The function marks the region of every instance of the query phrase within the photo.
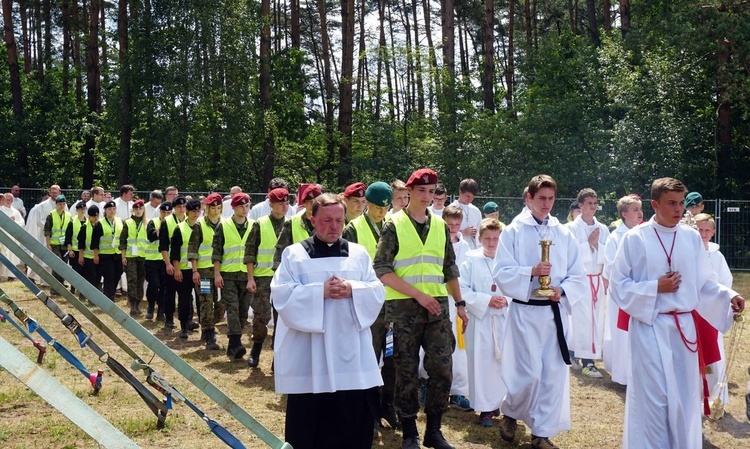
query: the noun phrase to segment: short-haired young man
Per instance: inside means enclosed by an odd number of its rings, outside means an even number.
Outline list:
[[[144,201],[139,199],[133,202],[131,211],[133,215],[124,221],[119,243],[121,258],[126,274],[128,285],[128,296],[131,316],[136,317],[141,316],[140,306],[144,293],[143,288],[145,280],[145,257],[148,244],[146,219],[144,217]]]
[[[623,238],[612,268],[610,287],[619,306],[630,315],[629,332],[633,367],[627,390],[623,442],[623,448],[671,448],[698,449],[702,447],[701,403],[702,379],[695,318],[696,312],[718,330],[727,332],[733,320],[733,314],[744,311],[745,300],[734,291],[719,284],[711,267],[708,255],[697,232],[680,224],[683,214],[686,189],[683,183],[673,178],[661,178],[654,181],[651,188],[651,205],[656,214],[650,220],[632,229]]]
[[[346,210],[347,224],[358,217],[361,216],[364,211],[368,201],[365,198],[365,194],[367,187],[362,181],[348,185],[343,193],[344,201],[346,205]]]
[[[433,203],[428,209],[431,213],[439,217],[442,217],[442,214],[445,208],[445,203],[447,199],[447,191],[445,187],[442,183],[438,183],[435,192],[433,199]]]
[[[507,442],[513,442],[519,418],[531,429],[531,447],[549,449],[557,448],[548,438],[570,428],[569,380],[569,354],[565,338],[565,331],[572,306],[588,289],[583,265],[579,256],[579,246],[571,232],[550,214],[554,205],[557,189],[557,183],[549,175],[537,175],[529,181],[527,203],[529,209],[513,219],[501,234],[493,271],[497,288],[513,300],[506,318],[506,334],[513,337],[504,340],[503,349],[502,380],[509,391],[501,407],[504,416],[500,423],[500,437]],[[552,241],[553,245],[549,250],[549,261],[542,261],[540,241]],[[550,282],[546,295],[539,295],[534,291],[541,286],[540,279]]]
[[[479,194],[479,187],[477,182],[472,179],[463,179],[459,185],[459,198],[449,205],[459,207],[463,212],[463,219],[460,230],[465,240],[469,245],[470,249],[475,249],[479,247],[477,236],[480,223],[482,219],[482,213],[477,207],[472,204],[473,198]]]

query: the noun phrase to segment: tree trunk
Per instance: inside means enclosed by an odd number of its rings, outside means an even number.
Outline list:
[[[367,83],[366,72],[367,64],[365,36],[365,21],[366,9],[365,0],[361,0],[359,3],[359,32],[358,67],[356,101],[356,111],[362,111],[364,104],[364,97],[365,87]]]
[[[494,112],[495,108],[494,101],[494,4],[493,0],[484,0],[485,13],[484,18],[484,31],[483,35],[484,41],[484,60],[483,58],[484,67],[482,79],[484,107],[486,111]]]
[[[270,73],[271,51],[270,18],[270,0],[261,0],[261,19],[262,27],[260,39],[260,70],[259,77],[260,99],[263,111],[264,123],[263,162],[263,174],[262,185],[267,186],[273,177],[275,165],[275,126],[272,119],[271,86]]]
[[[61,6],[62,11],[63,39],[62,70],[62,87],[63,95],[67,96],[69,89],[70,67],[71,33],[70,12],[70,5],[68,0],[63,0]]]
[[[106,0],[98,0],[101,2],[99,11],[100,15],[101,53],[101,72],[105,85],[109,85],[108,51],[108,47],[106,35],[106,18],[105,16]]]
[[[354,34],[355,28],[355,5],[354,0],[342,0],[341,5],[342,29],[342,58],[341,75],[339,91],[340,96],[338,129],[341,137],[339,147],[338,184],[343,186],[350,182],[352,175],[352,162],[351,157],[352,137],[353,101],[352,97],[353,91]]]
[[[412,0],[411,5],[414,23],[414,48],[415,66],[417,89],[417,108],[419,118],[424,117],[425,113],[424,90],[421,62],[421,52],[419,42],[419,27],[417,13],[417,0]]]
[[[388,17],[390,41],[390,51],[389,56],[391,60],[393,71],[392,84],[389,83],[389,90],[393,89],[393,97],[390,99],[395,100],[395,103],[391,103],[391,110],[396,120],[400,120],[401,110],[399,106],[399,89],[398,66],[396,58],[396,53],[393,26],[393,21],[391,13],[391,9],[388,9]]]
[[[26,0],[18,0],[21,23],[22,35],[22,51],[24,62],[24,73],[28,75],[31,71],[31,48],[28,27],[27,5]]]
[[[425,28],[425,34],[428,44],[428,56],[431,69],[431,75],[432,83],[430,83],[429,91],[429,107],[430,111],[434,110],[434,96],[433,85],[435,90],[436,91],[440,91],[440,83],[438,66],[437,64],[435,48],[432,40],[431,21],[430,7],[429,0],[422,0]]]
[[[292,47],[296,49],[300,49],[301,35],[300,28],[299,5],[299,0],[290,0],[290,13],[291,31],[291,35]]]
[[[22,91],[20,75],[20,68],[18,62],[18,54],[15,40],[12,10],[12,0],[2,0],[4,38],[7,49],[8,57],[9,75],[11,87],[12,105],[13,113],[15,121],[14,139],[16,143],[18,167],[21,175],[20,177],[24,182],[28,174],[29,162],[24,140],[21,134],[23,130],[23,110]]]
[[[43,0],[44,40],[44,58],[45,71],[50,70],[52,66],[52,27],[51,4],[51,0]]]
[[[506,101],[508,109],[513,117],[515,117],[514,104],[514,38],[515,16],[515,0],[509,0],[509,14],[508,37],[508,51],[506,68],[505,72],[506,84]]]
[[[631,23],[630,18],[630,0],[620,0],[619,3],[621,22],[621,30],[624,38],[630,30]]]
[[[530,0],[524,0],[524,26],[526,38],[526,43],[525,47],[527,53],[531,53],[532,43],[533,41],[532,34]]]
[[[100,0],[89,0],[90,4],[89,25],[89,36],[86,61],[87,69],[87,101],[90,120],[93,115],[98,116],[101,111],[101,84],[99,62],[99,49],[98,45],[99,29]],[[89,188],[93,186],[95,164],[94,151],[96,144],[95,136],[93,132],[87,132],[83,158],[83,188]],[[91,123],[94,127],[99,125]]]
[[[441,103],[441,114],[447,126],[446,130],[450,132],[455,131],[456,124],[454,111],[455,109],[455,97],[454,93],[455,87],[455,13],[454,9],[455,5],[454,0],[441,0],[441,34],[443,46],[443,58],[445,78],[442,83],[443,96]]]
[[[579,34],[577,23],[576,7],[574,1],[575,0],[567,0],[568,10],[568,15],[570,28],[573,34]]]
[[[42,43],[43,42],[42,35],[42,24],[43,20],[42,17],[41,0],[37,0],[34,6],[34,23],[36,34],[36,54],[37,78],[40,85],[43,85],[45,81],[45,73]]]
[[[603,0],[603,28],[606,34],[611,31],[611,20],[612,22],[611,13],[611,0]]]
[[[404,113],[405,118],[410,117],[414,107],[414,85],[413,81],[414,77],[413,56],[413,49],[410,32],[411,28],[409,18],[409,11],[407,7],[406,0],[402,0],[401,6],[402,22],[405,31],[406,53],[406,80],[404,83],[405,98],[404,105]]]
[[[331,74],[331,67],[330,42],[328,33],[327,16],[327,6],[325,0],[317,0],[317,4],[320,22],[321,40],[323,69],[323,75],[325,106],[325,124],[327,139],[327,153],[330,161],[335,151],[335,139],[333,122],[334,114],[333,85]]]
[[[594,45],[598,47],[600,46],[600,40],[597,21],[595,0],[586,0],[587,6],[587,13],[589,25],[591,40]]]
[[[80,105],[82,103],[83,95],[83,90],[81,74],[81,57],[80,52],[81,48],[80,35],[80,27],[81,21],[79,13],[78,0],[72,0],[72,32],[73,36],[72,49],[72,56],[75,78],[76,90],[76,104]]]
[[[131,74],[131,68],[129,60],[129,41],[128,30],[129,26],[128,7],[128,0],[118,0],[118,17],[117,26],[119,49],[120,78],[119,82],[121,90],[121,115],[122,125],[120,138],[118,168],[118,181],[119,185],[129,184],[130,180],[130,168],[129,164],[130,160],[133,112],[132,100],[133,94],[133,82]]]

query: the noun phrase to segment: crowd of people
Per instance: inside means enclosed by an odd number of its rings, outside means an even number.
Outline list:
[[[326,193],[320,184],[303,184],[296,193],[297,205],[290,205],[290,191],[284,179],[272,179],[265,201],[251,207],[250,197],[235,185],[229,195],[181,196],[174,185],[138,200],[133,185],[123,185],[114,201],[101,187],[94,187],[70,205],[58,186],[50,187],[48,197],[27,212],[16,188],[0,197],[0,209],[38,239],[114,302],[119,289],[126,293],[132,318],[161,321],[166,329],[175,328],[176,313],[181,340],[200,330],[207,352],[226,348],[227,356],[257,369],[271,323],[275,391],[287,395],[286,440],[296,448],[369,448],[379,429],[401,429],[403,449],[420,448],[417,418],[421,406],[426,414],[425,447],[451,449],[441,431],[442,417],[450,406],[478,412],[478,425],[491,428],[497,417],[499,439],[514,442],[519,419],[531,430],[531,448],[556,448],[551,438],[571,427],[569,377],[571,367],[596,380],[607,370],[614,381],[627,386],[623,448],[701,448],[701,416],[728,403],[722,333],[728,332],[736,314],[744,310],[744,299],[732,289],[732,276],[713,238],[714,218],[702,212],[702,197],[674,178],[655,179],[650,192],[654,216],[645,222],[639,195],[627,195],[617,202],[618,220],[609,227],[597,220],[598,196],[591,187],[580,190],[565,224],[550,214],[558,192],[555,180],[546,174],[533,177],[523,191],[524,207],[507,225],[499,221],[499,205],[488,201],[481,210],[472,203],[480,188],[472,178],[461,181],[457,200],[446,206],[448,193],[435,172],[424,167],[403,181],[350,184],[341,194]],[[226,341],[217,336],[216,324],[226,318]],[[247,332],[251,344],[249,354],[242,341]],[[15,264],[19,260],[2,248]]]

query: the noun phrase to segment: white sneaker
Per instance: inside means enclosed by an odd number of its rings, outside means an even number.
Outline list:
[[[604,377],[602,375],[593,364],[590,363],[583,368],[582,373],[587,376],[593,378],[600,378]]]
[[[582,366],[577,359],[573,358],[571,358],[571,363],[570,368],[574,370],[578,371],[582,370],[583,367]]]

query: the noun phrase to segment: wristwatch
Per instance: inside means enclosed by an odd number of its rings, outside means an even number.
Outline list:
[[[455,306],[458,307],[464,307],[466,306],[466,302],[463,300],[461,301],[455,302]]]

